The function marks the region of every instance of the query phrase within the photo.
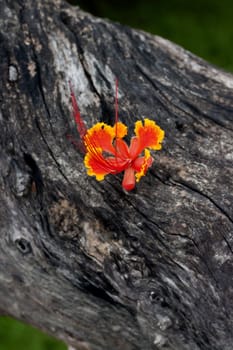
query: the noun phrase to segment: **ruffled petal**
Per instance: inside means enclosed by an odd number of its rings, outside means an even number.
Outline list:
[[[145,152],[143,157],[140,157],[135,160],[132,166],[136,172],[135,176],[136,178],[136,182],[139,182],[140,178],[145,175],[148,169],[152,164],[153,163],[153,159],[150,154],[150,151],[147,149],[145,149]]]
[[[87,151],[92,151],[95,149],[99,148],[103,150],[104,151],[114,154],[115,150],[112,144],[115,134],[114,128],[102,122],[95,124],[92,128],[88,129],[86,134],[84,137],[84,142],[87,149]]]
[[[99,148],[95,149],[95,153],[89,152],[87,152],[84,159],[84,163],[87,169],[87,174],[91,176],[96,176],[96,178],[98,181],[102,181],[107,174],[109,173],[109,169],[108,164],[102,154],[100,148],[98,149]]]
[[[143,121],[137,121],[135,124],[135,133],[139,140],[139,145],[140,143],[138,150],[139,154],[141,153],[143,149],[148,148],[155,150],[157,150],[161,149],[161,142],[163,141],[164,135],[164,131],[153,121],[149,119],[144,119],[144,126],[142,122]]]
[[[114,125],[113,129],[114,127],[115,137],[116,137],[121,139],[127,135],[127,126],[124,124],[120,122],[118,122]]]

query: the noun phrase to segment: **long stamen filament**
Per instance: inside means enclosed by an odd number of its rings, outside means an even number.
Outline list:
[[[118,80],[116,77],[115,86],[115,147],[116,153],[115,151],[115,156],[117,159],[117,152],[118,146],[117,148],[118,133],[118,129],[117,131],[118,125]]]

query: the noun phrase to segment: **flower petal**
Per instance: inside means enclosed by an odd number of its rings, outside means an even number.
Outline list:
[[[130,158],[129,150],[128,146],[124,140],[117,138],[114,142],[115,152],[115,156],[125,160]]]
[[[101,152],[101,148],[97,149],[99,148],[95,149],[95,153],[91,152],[87,152],[84,159],[84,163],[87,169],[87,174],[91,176],[96,176],[97,181],[101,181],[105,178],[103,177],[109,173],[109,170],[108,165],[106,162]]]
[[[118,122],[114,125],[113,129],[114,128],[115,133],[115,137],[120,138],[122,138],[126,136],[127,134],[127,126],[124,124],[120,122]]]
[[[87,151],[97,148],[100,148],[105,151],[114,154],[115,150],[112,144],[115,134],[114,128],[102,122],[94,125],[92,128],[88,129],[86,134],[84,137],[84,142],[87,149]]]
[[[152,164],[153,163],[153,159],[150,154],[150,151],[147,149],[145,149],[145,152],[143,157],[140,157],[135,160],[132,167],[137,171],[135,175],[136,179],[136,182],[139,182],[140,178],[145,175],[148,169]]]
[[[140,148],[139,150],[140,145],[140,141],[139,138],[134,136],[134,137],[131,138],[131,140],[129,150],[130,157],[131,159],[135,159],[141,152]]]
[[[144,124],[143,126],[142,121],[137,121],[135,124],[135,133],[139,140],[140,145],[138,149],[139,154],[141,153],[143,149],[148,148],[152,149],[157,150],[161,149],[161,142],[163,141],[164,135],[164,131],[153,121],[149,119],[144,119]]]
[[[104,157],[100,148],[99,149],[95,149],[95,152],[87,152],[84,159],[84,163],[87,169],[87,174],[91,176],[96,176],[97,181],[100,181],[104,179],[105,175],[110,174],[115,174],[119,173],[123,171],[129,167],[130,160],[126,159],[126,160],[116,157],[110,156],[112,157]]]
[[[110,173],[114,174],[119,173],[123,171],[127,168],[129,167],[131,161],[128,159],[122,159],[118,157],[108,157],[105,159],[110,170],[109,173]]]

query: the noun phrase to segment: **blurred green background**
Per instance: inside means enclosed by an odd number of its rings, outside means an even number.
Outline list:
[[[80,7],[100,17],[106,17],[135,28],[139,28],[168,39],[182,46],[190,51],[216,65],[233,72],[233,0],[138,0],[78,0],[70,0],[71,3],[76,4],[78,3]]]
[[[52,338],[32,327],[24,324],[20,322],[7,317],[0,317],[0,350],[67,350],[67,346],[53,338]]]
[[[135,28],[139,28],[164,37],[180,45],[216,65],[233,72],[233,8],[233,0],[197,0],[193,1],[183,0],[114,0],[110,1],[104,0],[69,0],[73,4],[77,4],[82,8],[97,16],[109,18]],[[53,339],[30,327],[11,319],[2,317],[0,320],[0,350],[64,350],[67,348],[63,344]]]

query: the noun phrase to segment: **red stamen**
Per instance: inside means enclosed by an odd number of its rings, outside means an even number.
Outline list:
[[[118,116],[118,80],[116,77],[115,84],[115,148],[116,150],[115,155],[117,158],[117,148],[118,150],[117,143],[118,134],[117,130]]]
[[[73,110],[73,114],[75,122],[77,126],[77,129],[79,133],[81,139],[82,141],[87,131],[87,129],[83,120],[82,120],[75,95],[74,94],[71,82],[69,80],[69,84],[70,90],[71,98]]]
[[[67,136],[66,134],[66,138],[80,151],[84,154],[86,153],[86,149],[84,143],[80,140],[76,140],[73,135],[68,134]]]
[[[108,160],[103,157],[101,152],[101,155],[98,150],[98,145],[96,145],[93,141],[91,142],[88,137],[88,133],[85,138],[86,144],[88,148],[88,151],[94,156],[96,160],[106,172],[110,173],[114,172],[114,170],[111,165],[112,164],[109,164]]]
[[[115,86],[115,122],[117,125],[118,119],[118,80],[116,77]]]

